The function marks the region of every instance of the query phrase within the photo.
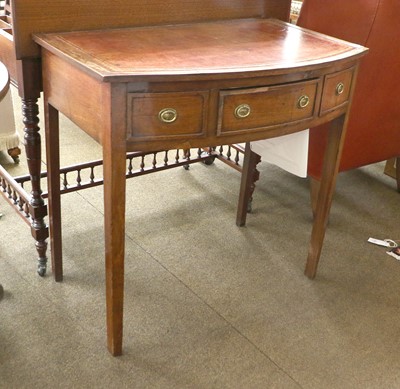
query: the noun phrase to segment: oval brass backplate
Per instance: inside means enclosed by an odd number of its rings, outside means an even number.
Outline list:
[[[337,95],[341,95],[344,91],[344,84],[343,82],[339,82],[336,87],[336,93]]]
[[[247,104],[239,104],[241,105],[237,106],[234,113],[237,118],[245,118],[249,116],[251,112],[251,109],[249,105]]]
[[[177,120],[178,115],[176,110],[172,108],[165,108],[161,110],[158,115],[159,120],[163,122],[164,123],[171,123]]]
[[[303,95],[301,96],[300,96],[297,102],[298,108],[302,109],[308,106],[310,101],[309,97],[307,95]]]

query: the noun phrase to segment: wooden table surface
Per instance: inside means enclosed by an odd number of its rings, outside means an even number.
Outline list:
[[[300,66],[307,67],[320,66],[324,62],[353,56],[364,51],[361,46],[353,45],[335,38],[329,38],[320,34],[303,30],[290,24],[271,19],[247,19],[228,21],[166,26],[118,29],[36,35],[35,40],[45,48],[88,72],[93,76],[105,81],[121,81],[124,76],[145,76],[152,80],[159,76],[164,76],[185,75],[194,79],[198,79],[205,74],[208,80],[213,73],[219,80],[224,73],[228,76],[255,71],[254,76],[273,71],[287,74],[290,70],[296,71]]]

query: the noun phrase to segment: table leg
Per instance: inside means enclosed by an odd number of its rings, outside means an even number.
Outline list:
[[[62,281],[63,277],[62,256],[61,208],[60,177],[59,137],[59,113],[56,109],[45,101],[46,143],[47,165],[49,221],[50,227],[50,236],[51,256],[52,268],[55,281]]]
[[[42,276],[46,273],[47,263],[47,255],[46,257],[47,246],[48,230],[44,218],[47,214],[47,208],[41,195],[42,193],[40,184],[41,166],[41,140],[39,132],[39,125],[37,98],[22,98],[22,109],[24,128],[24,141],[28,165],[32,188],[31,189],[31,198],[29,203],[30,213],[32,218],[31,229],[32,236],[36,241],[35,245],[39,256],[38,261],[38,274]]]
[[[126,167],[126,157],[125,144],[118,144],[112,133],[109,139],[105,135],[103,144],[104,176],[104,220],[105,242],[106,287],[107,329],[107,343],[109,351],[112,355],[117,356],[122,354],[123,318],[124,276],[125,232],[125,197],[126,179],[125,175]]]
[[[252,206],[250,202],[255,188],[255,183],[259,177],[259,173],[256,168],[261,159],[259,155],[255,153],[251,150],[250,143],[248,142],[245,147],[244,157],[241,177],[241,181],[236,221],[237,226],[244,226],[246,222],[247,214]]]
[[[316,207],[314,220],[309,248],[308,256],[305,271],[305,275],[311,279],[315,278],[318,264],[321,252],[333,196],[339,167],[344,138],[344,132],[346,115],[342,115],[332,121],[330,125],[327,146],[325,153],[321,180]]]

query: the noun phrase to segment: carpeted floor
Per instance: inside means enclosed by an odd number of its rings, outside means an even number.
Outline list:
[[[0,307],[0,388],[10,389],[35,388],[207,388],[339,388],[400,388],[400,262],[385,253],[385,248],[366,243],[369,237],[400,239],[398,215],[400,195],[396,192],[394,180],[384,175],[382,163],[340,174],[317,277],[311,282],[303,274],[311,228],[311,214],[307,181],[291,175],[271,165],[260,164],[261,177],[254,196],[253,210],[244,229],[235,226],[235,217],[240,177],[236,171],[217,161],[212,167],[201,164],[192,165],[189,171],[180,168],[129,180],[127,186],[126,267],[124,356],[116,358],[110,357],[105,345],[105,326],[102,187],[98,187],[62,196],[65,278],[62,283],[54,283],[51,272],[42,279],[35,274],[36,253],[29,229],[1,197],[0,281],[5,291]],[[100,147],[66,120],[62,120],[62,158],[64,165],[101,156]],[[5,153],[0,153],[0,163],[15,175],[27,172],[24,156],[19,166],[14,165]],[[16,98],[16,114],[20,110]]]

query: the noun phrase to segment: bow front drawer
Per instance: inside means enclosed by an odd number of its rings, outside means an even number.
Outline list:
[[[354,68],[352,68],[343,71],[331,74],[325,76],[320,113],[322,115],[340,107],[348,102],[353,78]]]
[[[266,87],[254,88],[235,90],[224,90],[220,92],[218,127],[218,134],[222,135],[226,134],[239,133],[250,130],[277,126],[283,124],[290,124],[295,122],[312,118],[315,110],[315,103],[317,92],[318,80]]]
[[[208,106],[208,91],[196,91],[193,92],[151,93],[128,93],[128,100],[127,98],[128,110],[127,125],[128,131],[127,138],[138,141],[180,139],[189,136],[203,136],[205,133],[206,121]]]

